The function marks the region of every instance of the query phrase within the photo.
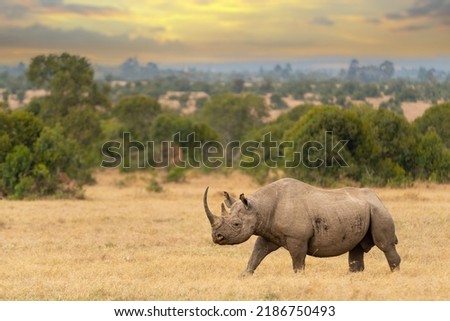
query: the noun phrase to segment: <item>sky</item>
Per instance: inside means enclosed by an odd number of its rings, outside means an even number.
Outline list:
[[[191,0],[0,0],[0,63],[28,62],[31,57],[42,54],[67,52],[84,56],[97,63],[115,64],[123,62],[127,57],[136,57],[142,62],[154,62],[159,64],[232,62],[239,61],[296,61],[309,58],[326,57],[379,57],[383,59],[424,59],[450,56],[450,0],[281,0],[277,1]]]

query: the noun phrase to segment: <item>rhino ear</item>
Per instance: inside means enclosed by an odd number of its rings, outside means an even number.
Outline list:
[[[224,198],[225,198],[224,202],[227,207],[229,208],[237,201],[232,197],[230,196],[228,192],[224,191]]]
[[[250,208],[250,204],[248,200],[244,195],[244,193],[243,193],[241,194],[240,195],[240,199],[244,205],[245,208],[248,209]]]

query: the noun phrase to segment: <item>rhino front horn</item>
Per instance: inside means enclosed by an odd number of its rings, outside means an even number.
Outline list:
[[[204,206],[205,211],[209,221],[210,221],[211,226],[219,222],[220,218],[214,215],[210,210],[208,206],[207,200],[207,196],[209,187],[207,187],[205,191],[203,200]]]

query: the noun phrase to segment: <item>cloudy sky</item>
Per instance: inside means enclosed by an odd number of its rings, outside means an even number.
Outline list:
[[[30,57],[40,54],[66,51],[85,56],[94,62],[109,63],[119,63],[133,55],[143,62],[148,61],[165,64],[175,63],[204,62],[296,60],[314,57],[334,56],[427,59],[425,58],[450,57],[450,0],[278,0],[241,0],[96,0],[0,0],[0,63],[16,62],[20,60],[27,62]]]

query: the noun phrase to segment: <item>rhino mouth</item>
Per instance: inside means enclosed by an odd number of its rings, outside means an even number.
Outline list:
[[[212,237],[213,241],[215,244],[222,245],[234,245],[243,243],[248,238],[244,239],[236,238],[230,237],[232,238],[227,238],[224,236],[220,234],[214,234],[213,232]]]
[[[212,235],[212,239],[214,243],[221,245],[223,245],[227,243],[226,237],[220,232],[216,231],[213,230]]]

